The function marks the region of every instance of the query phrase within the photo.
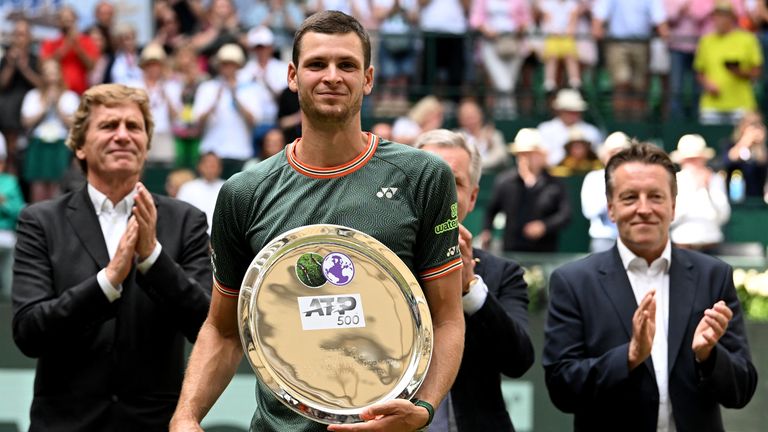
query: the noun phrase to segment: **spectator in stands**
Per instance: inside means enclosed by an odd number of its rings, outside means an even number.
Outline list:
[[[444,109],[442,104],[438,98],[430,95],[423,98],[416,103],[410,110],[407,116],[401,117],[395,120],[392,130],[393,141],[403,144],[411,145],[419,134],[431,130],[437,129],[442,126],[444,119]]]
[[[91,30],[95,30],[99,32],[104,42],[104,51],[107,55],[111,55],[115,52],[113,31],[115,28],[115,6],[110,2],[105,0],[101,0],[94,6],[94,15],[95,21],[87,33],[92,34]]]
[[[584,179],[581,190],[581,203],[582,213],[590,222],[589,234],[590,238],[590,252],[594,253],[608,250],[614,246],[618,234],[616,226],[609,216],[605,188],[605,171],[603,167],[588,173]],[[624,149],[629,147],[631,142],[629,137],[623,132],[617,131],[609,135],[598,151],[598,155],[603,165],[607,165],[610,158]]]
[[[760,41],[763,59],[768,58],[768,3],[764,0],[745,0],[748,6],[748,13],[751,20],[754,23],[756,35]],[[763,97],[760,103],[760,112],[768,112],[768,97]],[[762,82],[768,82],[768,68],[762,68]]]
[[[211,151],[200,156],[197,168],[199,177],[183,184],[179,189],[177,197],[179,200],[187,202],[198,208],[206,214],[209,235],[212,224],[213,213],[219,191],[225,182],[221,177],[222,171],[222,166],[221,161],[217,155]]]
[[[21,106],[25,95],[34,88],[42,85],[42,79],[39,73],[39,58],[31,48],[30,24],[23,19],[15,22],[11,36],[10,46],[6,47],[5,54],[0,61],[0,134],[4,135],[6,143],[6,154],[4,162],[6,172],[13,174],[19,173],[20,169],[17,165],[17,144],[24,128],[21,119]]]
[[[565,145],[568,139],[569,128],[575,126],[579,127],[587,139],[594,145],[602,141],[602,134],[596,127],[584,121],[582,117],[587,108],[587,103],[582,97],[579,91],[571,89],[561,89],[552,103],[552,107],[556,114],[554,118],[538,125],[538,129],[541,134],[544,147],[547,151],[547,161],[549,166],[556,166],[565,156]]]
[[[381,122],[374,124],[371,128],[371,133],[378,136],[382,139],[389,140],[387,141],[392,141],[392,124],[385,122]]]
[[[580,13],[577,21],[576,32],[576,41],[577,53],[584,82],[585,79],[595,80],[595,73],[594,69],[597,65],[599,55],[596,41],[591,35],[591,25],[592,7],[596,0],[578,0]]]
[[[545,67],[544,90],[552,93],[557,87],[557,75],[558,69],[563,63],[567,74],[569,88],[577,89],[581,88],[581,77],[575,40],[577,22],[582,12],[581,6],[577,0],[539,0],[536,5],[541,18],[541,30],[544,36],[543,56]]]
[[[50,59],[42,62],[42,85],[28,92],[24,99],[21,109],[22,121],[28,132],[30,142],[25,154],[23,178],[30,183],[30,202],[36,202],[55,197],[59,191],[59,181],[69,167],[72,154],[65,144],[69,128],[72,124],[73,116],[78,107],[79,99],[77,94],[66,88],[58,62]]]
[[[178,48],[174,55],[174,73],[172,79],[180,89],[180,110],[174,120],[172,127],[175,145],[176,167],[182,167],[191,168],[197,165],[201,131],[200,127],[193,117],[193,109],[196,91],[201,83],[207,78],[205,73],[200,68],[195,50],[189,45],[185,45]]]
[[[275,34],[274,46],[282,59],[288,60],[293,39],[293,35],[305,18],[303,3],[297,0],[267,0],[256,2],[249,0],[238,0],[238,9],[242,24],[249,28],[264,26],[270,28]]]
[[[91,38],[99,53],[99,57],[95,60],[93,68],[88,72],[88,82],[89,86],[92,86],[104,83],[109,79],[108,75],[110,66],[113,60],[113,55],[106,52],[105,42],[101,32],[97,27],[92,27],[87,33]]]
[[[261,156],[262,160],[266,159],[273,156],[283,150],[287,144],[284,136],[282,132],[279,128],[274,128],[264,135],[264,142],[262,147]]]
[[[731,139],[724,144],[723,159],[724,167],[727,173],[726,181],[730,185],[734,172],[739,171],[743,177],[745,189],[745,196],[750,197],[763,197],[765,189],[768,165],[768,150],[766,146],[766,126],[761,115],[753,112],[745,114],[735,128]]]
[[[416,74],[417,51],[416,42],[414,36],[419,18],[419,4],[417,0],[373,0],[374,14],[378,22],[380,37],[380,42],[378,48],[378,62],[377,77],[380,81],[377,93],[377,114],[385,116],[394,114],[398,115],[407,110],[408,102],[408,86]]]
[[[221,47],[228,44],[239,44],[245,32],[238,22],[238,15],[232,4],[231,0],[212,0],[205,16],[205,20],[200,31],[192,37],[191,42],[198,52],[209,59],[215,56]]]
[[[494,92],[494,115],[503,118],[511,118],[517,115],[517,106],[514,96],[515,89],[521,68],[530,51],[522,36],[529,30],[532,24],[532,18],[529,0],[476,0],[471,3],[470,22],[472,29],[481,32],[480,51],[481,58]]]
[[[476,101],[471,99],[465,99],[460,103],[458,111],[458,132],[462,133],[467,141],[471,142],[477,149],[481,157],[482,170],[485,171],[497,170],[504,167],[507,161],[507,154],[504,137],[501,131],[495,128],[494,124],[485,122],[482,109]]]
[[[120,24],[115,29],[115,53],[112,61],[108,68],[108,82],[123,84],[134,83],[142,80],[143,74],[139,59],[140,57],[140,52],[137,41],[136,31],[134,27],[128,24]]]
[[[707,146],[703,137],[694,133],[680,137],[676,150],[670,154],[670,159],[681,167],[677,175],[678,191],[676,201],[675,212],[670,231],[671,241],[677,247],[697,250],[707,253],[717,253],[717,248],[724,238],[722,227],[730,218],[730,206],[724,178],[715,173],[707,164],[715,155],[715,150]]]
[[[760,76],[763,60],[759,42],[754,34],[737,28],[737,17],[729,0],[718,0],[713,12],[715,30],[700,39],[693,64],[703,91],[700,103],[700,121],[705,124],[728,123],[735,123],[747,112],[756,109],[756,101],[751,82]]]
[[[492,195],[486,209],[484,228],[481,234],[481,242],[486,250],[490,246],[494,224],[494,220],[499,213],[504,213],[506,220],[503,236],[503,251],[538,252],[553,252],[557,250],[559,233],[570,221],[571,209],[566,188],[560,181],[547,172],[546,151],[542,143],[542,137],[536,129],[525,128],[520,130],[510,148],[517,160],[517,167],[499,175],[495,183]]]
[[[650,59],[648,42],[655,30],[663,38],[669,37],[663,0],[596,0],[593,9],[593,36],[597,39],[607,39],[605,45],[605,57],[613,85],[613,115],[618,118],[639,118],[645,115],[647,80]]]
[[[594,145],[586,136],[583,130],[578,126],[573,126],[569,128],[567,141],[565,147],[565,157],[554,167],[550,171],[553,175],[561,177],[584,175],[589,172],[602,167],[602,165],[593,149]]]
[[[42,60],[53,59],[59,63],[66,87],[78,94],[82,94],[88,87],[88,75],[99,55],[98,47],[93,42],[90,37],[79,32],[77,26],[77,15],[73,8],[65,5],[60,7],[57,14],[58,25],[61,35],[57,38],[43,41],[40,50]]]
[[[172,198],[176,198],[178,195],[179,189],[186,183],[196,178],[195,174],[192,170],[185,168],[178,168],[169,172],[165,182],[165,189],[166,195]]]
[[[0,301],[7,301],[10,297],[13,253],[16,237],[15,233],[16,227],[16,221],[19,213],[25,204],[17,177],[13,174],[7,172],[5,164],[7,153],[6,141],[0,133]]]
[[[213,152],[222,159],[225,177],[241,170],[243,162],[254,156],[251,131],[261,118],[261,111],[259,103],[261,96],[256,86],[250,85],[238,86],[237,71],[245,64],[245,56],[241,48],[235,44],[228,44],[221,47],[215,58],[215,63],[218,70],[218,76],[202,83],[196,92],[193,109],[193,120],[203,128],[203,132],[200,147],[200,153]]]
[[[141,51],[140,64],[142,75],[138,81],[128,82],[129,86],[145,89],[149,98],[154,124],[154,131],[151,148],[149,149],[147,163],[171,166],[175,161],[175,145],[172,130],[172,125],[182,108],[181,101],[181,86],[179,82],[166,79],[167,69],[167,56],[162,46],[155,43],[150,43]]]
[[[427,92],[437,94],[435,84],[446,84],[451,91],[450,98],[458,102],[460,95],[460,89],[463,83],[465,75],[465,65],[472,63],[467,61],[464,36],[468,29],[466,13],[466,2],[461,0],[420,0],[421,5],[419,28],[424,34],[424,50],[422,54],[422,83],[427,86]]]
[[[177,13],[171,6],[157,9],[155,17],[156,25],[155,35],[151,43],[155,43],[163,46],[167,53],[173,54],[180,47],[189,44],[189,36],[182,32],[182,26],[179,21],[179,17]]]
[[[278,108],[277,100],[282,91],[288,87],[287,83],[288,63],[274,58],[274,35],[269,28],[262,26],[251,29],[247,35],[247,43],[251,57],[238,72],[238,82],[258,86],[261,97],[260,103],[261,111],[261,119],[254,132],[254,139],[260,142],[266,132],[274,127],[277,123]]]

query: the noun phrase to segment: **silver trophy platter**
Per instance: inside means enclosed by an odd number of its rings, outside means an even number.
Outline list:
[[[246,272],[239,295],[238,316],[241,340],[247,357],[258,378],[280,401],[301,415],[325,424],[358,422],[363,409],[374,404],[398,398],[412,399],[423,381],[430,362],[433,340],[432,322],[426,300],[416,278],[397,255],[373,237],[354,229],[335,225],[311,225],[285,232],[266,245],[256,256]]]

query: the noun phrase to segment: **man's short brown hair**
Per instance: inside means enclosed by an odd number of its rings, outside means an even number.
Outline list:
[[[371,46],[369,34],[355,18],[342,12],[329,10],[313,14],[304,21],[296,32],[294,37],[292,58],[293,64],[298,67],[298,61],[300,54],[301,42],[305,34],[311,32],[323,34],[340,34],[355,33],[361,41],[364,59],[364,68],[367,69],[371,63]]]
[[[605,174],[606,196],[610,202],[614,188],[613,179],[613,174],[618,167],[626,163],[635,162],[651,165],[658,165],[664,168],[668,172],[669,176],[671,192],[673,199],[677,194],[676,167],[664,150],[653,144],[633,140],[630,146],[613,156],[608,162],[605,169]]]
[[[73,122],[65,144],[74,152],[82,148],[85,144],[86,135],[90,122],[90,116],[94,106],[105,106],[110,107],[134,103],[138,106],[143,116],[147,138],[147,146],[149,150],[154,128],[154,123],[151,112],[148,96],[144,90],[119,84],[104,84],[90,87],[82,96],[78,108],[73,117]],[[83,172],[87,172],[87,166],[85,160],[80,161]]]

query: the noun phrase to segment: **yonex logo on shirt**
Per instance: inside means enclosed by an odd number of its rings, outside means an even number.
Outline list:
[[[389,199],[393,198],[398,189],[399,188],[385,187],[375,194],[379,198],[383,198],[385,197]]]

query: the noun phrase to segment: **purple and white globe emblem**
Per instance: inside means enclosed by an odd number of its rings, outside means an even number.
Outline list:
[[[342,286],[348,284],[353,279],[355,271],[353,262],[347,255],[338,252],[334,252],[327,255],[324,259],[322,265],[323,272],[328,282],[338,286]]]

